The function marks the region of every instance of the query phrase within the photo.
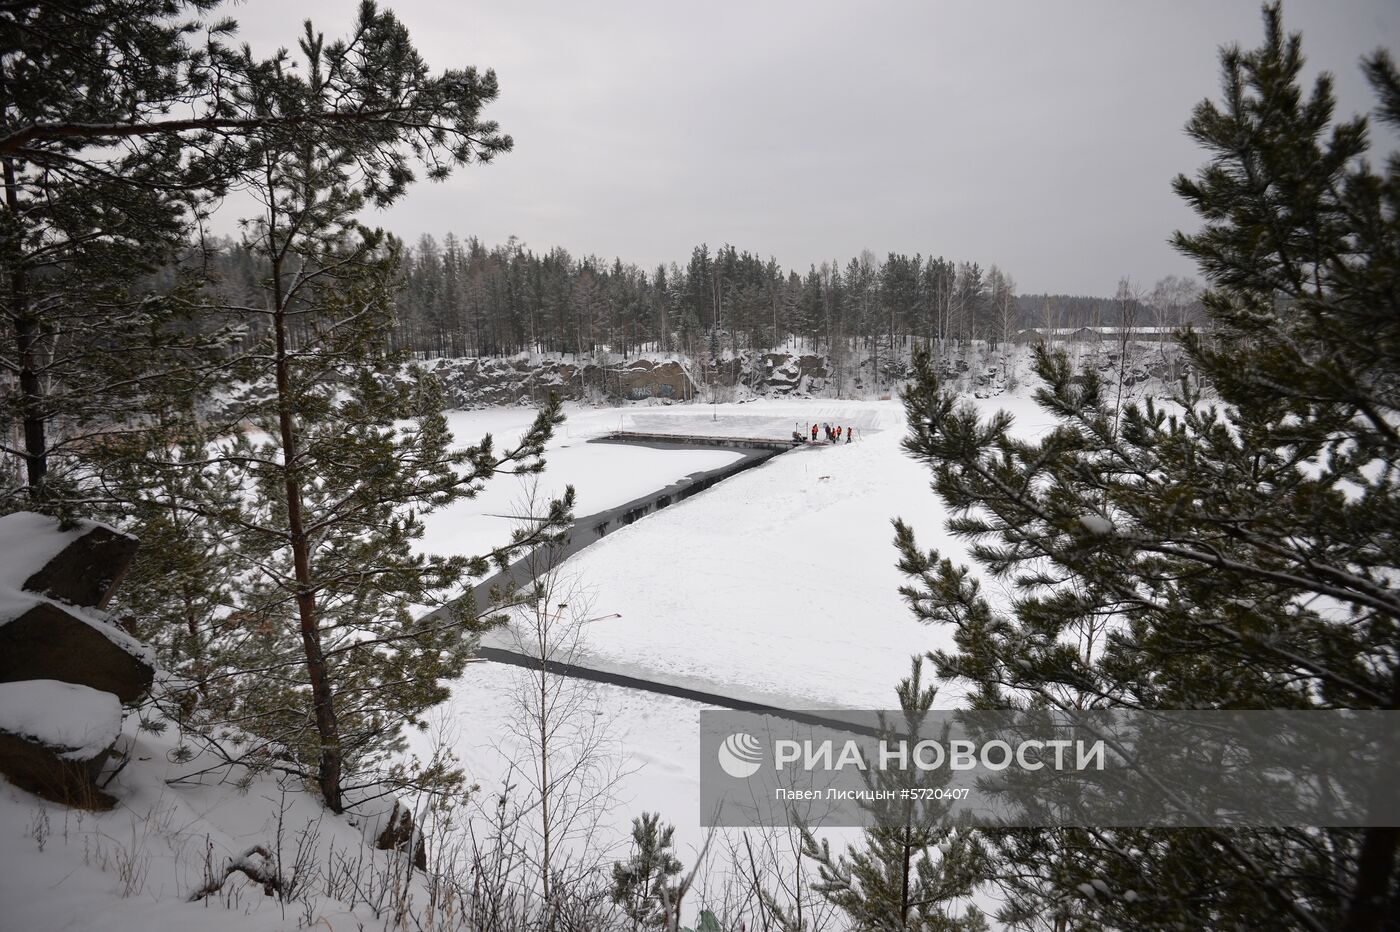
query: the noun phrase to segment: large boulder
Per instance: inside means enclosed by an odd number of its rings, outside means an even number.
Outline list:
[[[810,354],[803,354],[797,358],[800,373],[805,377],[816,379],[826,379],[829,375],[825,356]]]
[[[0,683],[37,679],[45,679],[80,684],[115,695],[124,705],[138,701],[150,688],[154,674],[154,664],[148,648],[124,632],[99,618],[87,618],[43,599],[33,599],[28,606],[7,620],[0,616]]]
[[[115,625],[103,609],[136,552],[136,539],[91,521],[65,526],[50,516],[22,512],[0,516],[0,773],[16,786],[57,802],[92,809],[110,808],[114,802],[96,783],[121,731],[122,705],[136,703],[149,690],[155,672],[151,650]]]
[[[824,386],[828,373],[825,357],[813,354],[796,355],[786,352],[769,352],[761,357],[762,369],[754,374],[751,386],[755,392],[771,395],[803,394],[819,390]]]
[[[136,553],[138,544],[135,538],[99,524],[84,521],[80,528],[81,533],[23,582],[23,589],[78,606],[105,608]]]
[[[96,780],[121,730],[121,707],[115,695],[75,684],[42,679],[0,684],[0,772],[18,787],[50,800],[87,809],[108,809],[115,801],[98,787]]]
[[[383,851],[398,851],[408,853],[414,866],[426,871],[427,863],[426,843],[422,832],[416,825],[413,813],[396,798],[388,788],[381,785],[370,785],[346,790],[344,796],[351,824],[358,828],[366,842]]]
[[[388,821],[375,840],[375,845],[378,850],[411,852],[412,864],[420,870],[427,870],[426,848],[423,836],[416,828],[412,813],[406,808],[396,801]]]
[[[66,528],[54,517],[21,511],[0,517],[0,683],[36,679],[76,683],[117,696],[123,704],[136,702],[147,692],[154,675],[154,661],[149,649],[115,626],[103,610],[136,551],[136,539],[93,522],[79,522]]]

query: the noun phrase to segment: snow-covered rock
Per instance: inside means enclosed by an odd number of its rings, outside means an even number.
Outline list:
[[[121,729],[121,706],[115,695],[77,684],[42,679],[0,683],[0,731],[35,741],[55,750],[65,759],[88,760],[106,751],[115,741]]]
[[[591,401],[606,398],[636,401],[655,399],[679,401],[693,399],[698,391],[684,362],[661,355],[640,356],[626,359],[616,355],[603,354],[578,356],[553,354],[544,356],[480,357],[435,360],[429,368],[442,381],[450,406],[461,409],[540,403],[553,393],[565,400]]]
[[[154,657],[147,647],[116,626],[100,606],[107,602],[136,551],[136,539],[95,522],[78,522],[72,529],[63,529],[56,518],[21,511],[0,517],[0,682],[47,679],[80,684],[115,695],[123,703],[133,703],[149,690],[154,670]]]
[[[79,522],[67,529],[54,518],[34,513],[16,513],[0,517],[0,770],[13,784],[49,799],[84,808],[105,808],[113,802],[94,782],[121,728],[121,703],[133,704],[147,693],[154,677],[154,658],[147,647],[116,626],[98,606],[105,604],[136,551],[135,539],[95,522]]]
[[[26,591],[42,594],[52,599],[80,606],[104,607],[138,548],[135,538],[98,522],[80,521],[65,530],[56,518],[31,512],[17,512],[0,517],[0,551],[6,558],[0,565],[0,593]]]
[[[116,695],[125,704],[135,703],[149,690],[154,674],[154,657],[148,648],[96,612],[68,609],[41,597],[30,597],[27,609],[12,617],[0,616],[0,683],[25,679],[50,679],[81,684]]]
[[[26,604],[19,606],[21,611],[27,606],[26,581],[82,534],[81,527],[62,531],[57,520],[47,516],[29,512],[17,512],[0,517],[0,586],[0,619],[15,614],[17,600],[26,600]]]
[[[346,813],[352,824],[359,828],[364,841],[379,851],[412,851],[413,865],[421,869],[426,868],[426,847],[424,838],[416,823],[413,812],[388,789],[377,784],[366,787],[352,788],[345,793]]]
[[[120,703],[114,695],[74,684],[49,680],[0,683],[0,772],[12,783],[39,796],[76,807],[94,809],[108,808],[114,801],[97,787],[95,780],[119,734],[122,720]]]

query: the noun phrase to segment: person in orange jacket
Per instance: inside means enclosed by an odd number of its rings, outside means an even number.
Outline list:
[[[815,422],[811,426],[811,438],[812,442],[816,442],[818,435],[818,426]]]
[[[841,442],[842,428],[839,424],[835,429],[835,442],[839,444]]]

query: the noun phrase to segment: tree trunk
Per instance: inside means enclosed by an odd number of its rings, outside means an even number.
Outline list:
[[[1400,843],[1400,827],[1374,827],[1365,830],[1357,868],[1357,875],[1344,927],[1345,932],[1379,932],[1397,927],[1391,888],[1397,847]]]
[[[913,847],[911,828],[906,821],[903,836],[903,855],[901,869],[900,929],[907,929],[909,924],[910,894],[911,879],[910,872]]]
[[[42,498],[44,480],[48,470],[44,416],[42,408],[42,391],[38,374],[38,353],[37,344],[40,334],[39,322],[30,313],[27,289],[27,273],[17,260],[10,277],[10,310],[13,315],[19,386],[22,400],[21,404],[27,485],[30,498],[37,501]],[[3,175],[6,207],[18,227],[20,206],[13,158],[3,158]],[[17,247],[17,252],[24,248],[21,242]]]
[[[275,306],[273,321],[276,345],[275,366],[280,441],[283,452],[283,469],[290,541],[293,556],[296,587],[295,598],[309,681],[311,686],[319,748],[318,782],[327,806],[335,814],[343,811],[340,787],[343,759],[331,685],[321,639],[311,578],[309,545],[305,530],[299,478],[297,440],[292,410],[285,307],[280,258],[274,260],[272,269]]]
[[[1392,826],[1366,828],[1364,832],[1354,885],[1343,929],[1347,932],[1379,932],[1399,927],[1394,910],[1395,902],[1400,892],[1392,890],[1397,850],[1400,846],[1400,828]],[[1392,715],[1400,703],[1400,677],[1393,681],[1392,699],[1389,706]],[[1372,793],[1383,792],[1378,786]]]

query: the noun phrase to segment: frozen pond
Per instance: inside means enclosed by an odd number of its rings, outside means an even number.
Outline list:
[[[950,634],[916,623],[902,600],[890,519],[901,516],[917,530],[921,544],[965,562],[965,548],[943,532],[945,513],[929,486],[929,471],[903,454],[904,412],[900,403],[792,400],[709,407],[700,405],[572,410],[551,449],[542,487],[577,486],[580,516],[617,505],[699,470],[721,467],[738,459],[737,450],[673,450],[583,442],[614,431],[782,438],[814,421],[857,427],[855,444],[797,449],[604,536],[565,562],[563,572],[588,601],[590,616],[612,616],[588,625],[574,663],[789,709],[888,708],[913,656],[948,645]],[[675,823],[682,859],[703,840],[699,822],[698,702],[598,683],[589,685],[595,709],[629,772],[621,783],[609,830],[623,838],[634,815],[648,809]],[[452,698],[436,714],[469,774],[488,794],[498,789],[521,750],[512,735],[519,713],[514,703],[528,671],[496,663],[477,663],[454,686]],[[510,528],[505,519],[479,518],[507,507],[520,486],[504,478],[487,495],[431,519],[433,541],[447,553],[468,539],[488,547]],[[532,411],[511,409],[454,414],[454,427],[469,437],[488,429],[504,440],[528,426]],[[1004,396],[976,403],[985,410],[1012,409],[1023,434],[1038,434],[1048,420],[1024,397]],[[937,705],[955,708],[958,697],[945,686]]]

